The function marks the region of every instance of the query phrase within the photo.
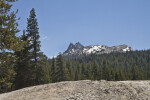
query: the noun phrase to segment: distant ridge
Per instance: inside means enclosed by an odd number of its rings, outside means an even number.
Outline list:
[[[77,44],[70,43],[69,47],[68,48],[63,54],[64,57],[71,58],[87,55],[92,54],[102,54],[106,53],[109,54],[107,53],[118,52],[123,53],[134,50],[129,46],[124,44],[122,45],[115,46],[109,47],[105,45],[96,45],[84,46],[79,42],[75,43]]]

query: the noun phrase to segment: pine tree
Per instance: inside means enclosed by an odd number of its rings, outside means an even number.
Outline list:
[[[69,80],[72,80],[73,82],[74,76],[72,65],[69,59],[67,62],[66,60],[66,67],[68,71],[68,76]]]
[[[82,64],[77,63],[76,70],[76,71],[78,75],[75,76],[79,79],[77,80],[79,80],[83,79],[82,78],[81,65]]]
[[[68,75],[68,71],[65,67],[63,56],[60,54],[59,54],[56,59],[56,67],[57,65],[56,72],[56,76],[57,82],[63,81],[67,81],[69,76]]]
[[[56,72],[56,64],[54,56],[52,59],[51,72],[51,80],[53,82],[51,83],[56,82],[56,77],[55,79],[56,75],[55,76]]]
[[[81,80],[82,80],[86,79],[85,72],[86,72],[85,69],[85,65],[84,62],[81,66]]]
[[[44,55],[41,51],[38,55],[39,58],[37,59],[38,61],[37,66],[37,70],[36,71],[38,72],[36,72],[38,75],[38,84],[45,84],[50,82],[50,69],[48,65],[48,61],[47,63],[48,59],[46,55]]]
[[[131,67],[132,79],[133,80],[139,79],[138,78],[138,72],[136,67],[136,63],[135,65],[134,61]]]
[[[79,79],[79,75],[77,69],[75,72],[75,76],[74,80],[77,81]]]
[[[108,68],[108,64],[107,63],[106,58],[104,58],[102,66],[102,70],[101,68],[102,72],[102,79],[109,80],[110,80],[110,72]]]
[[[39,78],[37,71],[38,73],[38,69],[40,69],[36,67],[38,67],[38,61],[37,61],[40,50],[40,44],[39,37],[40,39],[39,32],[38,24],[37,20],[35,10],[33,7],[31,11],[30,10],[30,15],[28,19],[26,20],[28,21],[27,26],[27,31],[26,29],[27,33],[28,40],[30,51],[30,60],[32,63],[33,71],[33,75],[32,75],[35,82],[33,82],[31,83],[38,84],[39,84],[38,79],[39,81],[38,76]]]
[[[19,37],[16,37],[16,33],[20,32],[19,31],[17,28],[18,24],[16,21],[18,20],[16,17],[16,15],[18,11],[14,12],[13,10],[11,13],[11,11],[12,4],[9,4],[16,1],[17,0],[1,0],[0,3],[0,93],[10,91],[12,87],[12,84],[14,79],[15,73],[14,68],[15,64],[14,63],[16,59],[16,58],[13,52],[15,51],[19,51],[21,48],[22,43],[19,39]]]
[[[93,62],[91,71],[92,77],[93,80],[97,80],[99,76],[98,74],[99,68],[97,67],[99,67],[95,59]]]
[[[24,30],[22,37],[21,36],[21,40],[26,42],[23,48],[20,52],[16,52],[16,54],[18,57],[19,58],[16,69],[17,75],[15,79],[16,90],[17,89],[25,87],[30,86],[47,83],[50,82],[50,69],[47,62],[47,57],[41,52],[40,51],[40,44],[39,37],[38,27],[38,23],[36,17],[35,10],[34,8],[30,11],[30,15],[27,21],[28,21],[27,30],[26,29],[27,35]]]
[[[15,70],[17,74],[15,78],[15,88],[18,89],[25,87],[30,86],[30,81],[29,83],[30,76],[30,72],[29,74],[30,70],[29,72],[30,66],[30,61],[28,55],[29,57],[30,53],[28,50],[29,50],[29,47],[27,43],[28,43],[27,37],[24,29],[23,34],[21,37],[21,41],[24,41],[25,45],[24,46],[21,50],[22,51],[19,51],[15,52],[15,54],[18,58],[16,64]]]

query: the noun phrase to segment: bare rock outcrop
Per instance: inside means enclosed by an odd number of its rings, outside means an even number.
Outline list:
[[[1,94],[0,95],[0,100],[150,100],[150,81],[107,81],[101,80],[103,81],[97,81],[83,80],[81,81],[70,81],[55,83],[48,84],[30,87],[7,93]]]

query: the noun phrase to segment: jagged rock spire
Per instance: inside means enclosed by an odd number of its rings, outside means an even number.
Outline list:
[[[75,48],[78,49],[83,49],[85,47],[79,42],[78,41],[75,45]]]

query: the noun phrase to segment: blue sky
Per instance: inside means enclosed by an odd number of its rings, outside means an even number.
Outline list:
[[[21,30],[26,29],[27,24],[27,18],[29,17],[29,13],[32,8],[35,8],[39,25],[39,30],[41,38],[41,50],[49,57],[57,55],[60,52],[64,52],[67,48],[70,42],[74,43],[79,42],[84,45],[103,45],[112,46],[116,45],[125,44],[130,45],[134,50],[139,49],[137,50],[146,49],[150,49],[150,0],[20,0],[14,4],[13,9],[19,9],[17,16],[22,18],[18,21],[19,23],[19,29]]]

